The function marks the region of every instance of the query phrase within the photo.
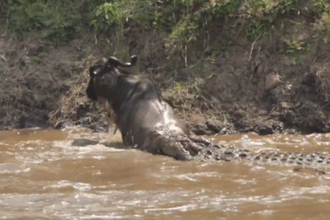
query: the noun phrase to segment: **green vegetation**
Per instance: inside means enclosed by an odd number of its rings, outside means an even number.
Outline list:
[[[127,55],[129,50],[126,42],[125,46],[125,34],[132,26],[147,30],[152,30],[162,33],[164,50],[160,52],[162,57],[176,60],[176,62],[169,62],[168,69],[175,69],[178,65],[189,67],[193,65],[201,59],[214,60],[218,57],[228,58],[230,54],[228,50],[233,43],[233,38],[240,36],[252,41],[257,41],[264,37],[275,37],[280,38],[282,45],[280,51],[292,58],[294,63],[300,63],[300,56],[310,52],[312,47],[311,43],[297,38],[300,26],[306,25],[297,19],[302,12],[307,13],[311,18],[316,20],[314,27],[315,36],[327,43],[330,39],[330,5],[327,0],[194,0],[168,0],[164,1],[154,0],[59,0],[55,1],[47,0],[6,0],[0,2],[0,15],[8,33],[13,33],[18,37],[23,37],[34,31],[41,31],[42,37],[58,43],[64,43],[87,34],[91,34],[100,37],[105,36],[110,41],[108,51],[115,52],[118,56]],[[282,30],[290,24],[297,33],[286,33]],[[220,34],[219,39],[214,39]],[[34,58],[38,62],[39,58]]]
[[[13,32],[19,37],[24,37],[27,33],[38,30],[41,30],[43,37],[48,38],[55,39],[59,42],[65,42],[86,31],[86,28],[89,24],[95,7],[105,1],[95,0],[91,1],[85,0],[76,0],[72,1],[62,0],[55,1],[45,0],[5,0],[0,3],[1,12],[6,18],[6,24],[8,29]]]
[[[327,5],[323,8],[325,10],[321,13],[320,20],[316,28],[317,32],[322,37],[325,42],[329,42],[330,38],[330,6],[329,4],[325,4]]]
[[[230,66],[226,71],[238,79],[245,77],[250,80],[259,80],[260,75],[269,67],[261,68],[261,61],[270,57],[266,55],[258,61],[259,69],[252,65],[252,69],[247,67],[258,54],[278,54],[286,58],[295,65],[303,65],[306,57],[314,55],[313,62],[328,55],[319,53],[321,47],[328,44],[330,40],[330,4],[328,0],[70,0],[1,0],[0,5],[0,34],[26,40],[32,34],[41,36],[47,43],[39,48],[26,48],[32,51],[30,59],[23,59],[26,54],[19,56],[11,51],[7,54],[0,52],[4,63],[8,59],[17,59],[12,65],[23,63],[20,69],[23,78],[27,76],[32,77],[30,66],[24,62],[41,65],[45,65],[44,59],[50,52],[46,47],[56,48],[58,44],[64,45],[78,38],[82,43],[74,46],[82,60],[88,60],[88,55],[94,58],[78,66],[80,73],[99,59],[102,54],[96,54],[84,43],[88,41],[95,48],[94,42],[100,42],[97,47],[102,47],[102,53],[115,54],[118,58],[123,58],[134,53],[139,53],[144,72],[153,72],[155,76],[176,83],[165,86],[175,93],[184,90],[195,98],[202,97],[204,88],[208,81],[214,80],[216,85],[222,83],[228,87],[234,86],[236,80],[232,81],[220,74],[214,73],[231,61]],[[80,83],[78,87],[69,83],[59,89],[62,80],[68,80],[64,76],[68,71],[65,61],[62,68],[53,71],[59,85],[54,85],[54,92],[59,91],[63,92],[68,87],[72,88],[63,103],[71,102],[64,111],[69,111],[75,114],[72,97],[84,94],[83,88],[88,80],[88,73],[80,74],[74,81]],[[242,55],[242,60],[237,61],[238,65],[245,65],[244,69],[236,66],[236,61],[231,58]],[[33,85],[44,86],[34,82],[34,78],[27,83],[27,87]],[[0,74],[10,73],[5,67],[0,66]],[[21,92],[18,88],[13,97],[18,97]],[[258,72],[257,76],[252,76],[253,71]],[[36,87],[33,95],[38,93]],[[31,106],[36,105],[31,101]]]
[[[268,33],[276,20],[282,16],[291,12],[297,10],[298,4],[304,1],[292,0],[254,0],[249,3],[247,11],[247,18],[249,19],[249,23],[246,29],[246,36],[250,38],[255,38]]]
[[[311,44],[309,44],[309,43],[305,45],[301,42],[295,39],[293,40],[288,39],[286,40],[285,41],[285,46],[284,53],[289,56],[290,56],[294,64],[301,64],[300,55],[311,51]]]
[[[119,37],[123,36],[125,23],[131,20],[145,28],[153,28],[166,33],[166,46],[169,57],[177,52],[181,53],[201,35],[203,31],[216,23],[244,19],[244,32],[246,37],[250,39],[256,39],[263,35],[270,33],[271,28],[278,26],[276,22],[279,18],[283,18],[300,11],[300,6],[307,2],[313,2],[313,10],[316,17],[320,18],[318,29],[328,39],[330,27],[329,3],[325,0],[304,1],[292,0],[172,0],[165,1],[153,0],[114,0],[110,1],[102,0],[59,0],[55,1],[45,0],[5,0],[0,3],[1,12],[6,21],[7,28],[18,36],[23,36],[32,31],[41,30],[43,37],[53,39],[59,42],[65,42],[93,30],[97,33],[110,33]]]

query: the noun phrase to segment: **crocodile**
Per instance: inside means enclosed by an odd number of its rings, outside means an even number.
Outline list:
[[[218,145],[203,137],[192,134],[188,135],[176,132],[165,127],[161,126],[149,131],[149,138],[153,140],[153,144],[160,154],[164,154],[180,160],[214,161],[244,161],[242,160],[272,164],[278,164],[297,165],[305,167],[319,167],[330,166],[330,154],[327,152],[315,152],[305,153],[281,152],[274,150],[260,150],[256,152],[232,146],[226,147],[222,145]]]

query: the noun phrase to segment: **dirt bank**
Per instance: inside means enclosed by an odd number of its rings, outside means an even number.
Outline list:
[[[243,30],[246,21],[234,13],[230,19],[219,18],[214,20],[204,28],[194,41],[187,43],[184,51],[174,53],[168,58],[166,50],[166,34],[156,29],[144,27],[131,20],[127,20],[122,40],[113,48],[112,38],[102,34],[89,33],[78,39],[71,40],[67,43],[59,44],[51,40],[42,38],[40,32],[34,32],[22,39],[18,39],[9,34],[2,34],[0,40],[0,73],[2,80],[0,84],[0,129],[25,128],[35,126],[60,128],[67,125],[81,125],[96,130],[106,130],[105,117],[97,106],[88,100],[85,95],[88,78],[88,68],[103,57],[114,55],[127,60],[129,54],[136,54],[139,58],[138,65],[131,70],[136,74],[147,75],[158,83],[165,97],[196,134],[223,134],[235,132],[256,132],[260,134],[270,134],[276,132],[300,132],[304,133],[329,132],[330,99],[329,44],[324,35],[316,34],[322,17],[313,14],[307,0],[305,5],[300,6],[298,11],[284,14],[278,19],[272,22],[272,26],[267,33],[254,38],[248,38]]]

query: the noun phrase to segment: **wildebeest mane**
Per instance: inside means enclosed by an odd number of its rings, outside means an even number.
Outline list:
[[[134,103],[140,100],[153,99],[157,99],[161,102],[164,100],[159,89],[154,82],[155,81],[145,78],[143,78],[132,75],[121,74],[117,80],[116,87],[115,92],[116,90],[115,96],[112,103],[112,107],[116,110],[119,111],[124,108],[128,102]]]

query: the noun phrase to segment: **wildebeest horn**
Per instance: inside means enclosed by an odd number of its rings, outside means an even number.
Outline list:
[[[107,63],[111,64],[115,66],[130,67],[134,66],[136,64],[137,60],[137,56],[136,55],[132,55],[134,56],[131,56],[131,62],[129,63],[130,62],[124,63],[124,62],[120,60],[115,57],[110,57],[107,62]]]
[[[101,67],[101,68],[98,69],[96,73],[95,71],[94,74],[96,74],[103,71],[105,69],[109,62],[109,60],[107,60],[103,58],[103,60],[102,58],[103,63]]]
[[[137,57],[136,55],[132,55],[131,58],[131,62],[129,63],[124,63],[124,62],[120,60],[115,57],[110,57],[108,60],[104,59],[103,62],[102,66],[96,71],[95,72],[90,70],[90,74],[92,77],[92,74],[96,74],[103,71],[107,66],[109,64],[113,65],[117,67],[118,65],[120,66],[127,67],[131,67],[135,65],[137,61]]]

